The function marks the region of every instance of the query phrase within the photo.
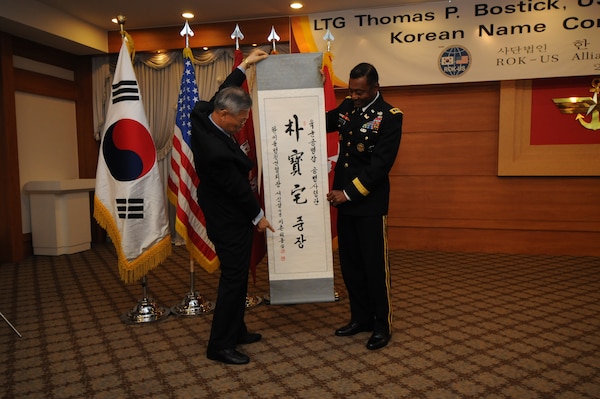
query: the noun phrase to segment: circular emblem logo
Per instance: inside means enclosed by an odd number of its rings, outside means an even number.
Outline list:
[[[470,66],[471,58],[469,51],[465,48],[460,46],[451,46],[444,49],[440,55],[438,65],[441,72],[448,77],[458,77],[467,72]]]
[[[151,169],[155,163],[156,155],[154,144],[149,132],[143,125],[136,121],[131,119],[121,119],[108,128],[105,134],[102,151],[108,168],[112,176],[119,181],[130,181],[138,179],[147,174]]]

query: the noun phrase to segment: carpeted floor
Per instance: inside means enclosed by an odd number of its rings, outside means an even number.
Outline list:
[[[246,319],[249,329],[264,334],[261,342],[239,347],[252,358],[248,366],[230,366],[210,361],[204,357],[212,314],[189,317],[168,316],[162,321],[151,323],[128,323],[121,318],[143,298],[141,284],[124,285],[118,277],[114,249],[109,243],[75,255],[30,257],[22,263],[0,265],[0,310],[23,335],[20,339],[4,321],[0,320],[0,398],[347,398],[540,398],[567,399],[600,398],[600,258],[586,257],[392,251],[391,256],[394,314],[394,333],[391,343],[383,350],[369,351],[364,346],[370,334],[362,333],[352,337],[334,337],[333,331],[348,321],[348,304],[336,257],[335,278],[339,302],[290,305],[259,305],[248,309]],[[167,309],[180,303],[191,287],[187,250],[177,246],[169,260],[147,276],[149,296]],[[196,290],[211,301],[215,298],[218,275],[198,270],[195,279]],[[268,295],[268,273],[265,261],[259,266],[255,285],[250,285],[250,295]]]

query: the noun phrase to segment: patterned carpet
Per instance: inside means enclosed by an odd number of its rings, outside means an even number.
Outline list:
[[[391,252],[394,317],[394,334],[387,348],[371,352],[365,348],[368,332],[351,337],[334,337],[333,331],[348,321],[348,303],[335,257],[336,288],[341,300],[331,303],[289,305],[260,305],[248,309],[246,320],[250,330],[263,333],[263,341],[239,348],[252,358],[248,366],[231,366],[213,362],[204,357],[212,314],[189,317],[168,316],[162,321],[151,323],[126,323],[121,318],[143,298],[141,284],[124,285],[118,277],[114,250],[109,243],[75,255],[31,257],[19,264],[0,265],[0,310],[22,334],[21,339],[0,319],[0,398],[246,398],[538,398],[600,398],[600,258],[586,257],[396,251]],[[167,309],[180,303],[190,288],[188,253],[178,246],[167,262],[148,275],[148,294]],[[218,272],[210,275],[201,270],[196,273],[196,289],[209,300],[215,300]],[[258,268],[256,284],[249,287],[251,295],[268,295],[268,273],[264,262]]]

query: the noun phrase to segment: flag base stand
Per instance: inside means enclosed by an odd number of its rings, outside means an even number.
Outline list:
[[[172,307],[171,310],[172,313],[178,316],[196,316],[204,314],[211,312],[214,308],[213,304],[207,300],[201,295],[196,292],[189,292],[184,298],[181,303]]]
[[[263,299],[259,296],[248,294],[246,296],[246,307],[247,309],[250,308],[260,305],[262,303]]]
[[[145,297],[138,302],[138,303],[131,311],[126,313],[121,316],[122,321],[128,324],[137,324],[160,321],[164,319],[169,315],[170,311],[168,308],[157,306],[153,299]]]
[[[189,317],[196,316],[208,313],[215,309],[214,308],[213,304],[195,291],[195,280],[194,261],[191,255],[189,260],[190,270],[190,291],[183,299],[180,304],[176,305],[171,308],[172,313],[178,316],[185,316]]]
[[[167,308],[159,306],[152,299],[147,296],[146,278],[145,275],[142,279],[143,297],[132,310],[126,313],[121,316],[122,321],[127,324],[139,324],[160,321],[165,320],[171,311]]]

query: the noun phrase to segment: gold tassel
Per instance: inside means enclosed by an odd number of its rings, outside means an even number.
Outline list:
[[[121,235],[109,211],[97,197],[94,197],[94,217],[100,226],[106,230],[114,245],[117,252],[119,272],[121,279],[126,283],[131,283],[137,281],[162,263],[172,252],[172,248],[169,235],[166,236],[148,250],[142,254],[132,262],[128,261],[122,249],[122,240]]]
[[[127,31],[123,30],[123,34],[126,40],[127,44],[128,52],[129,52],[132,63],[134,62],[135,54],[135,49],[134,42],[132,37]]]
[[[332,63],[334,58],[332,53],[329,51],[324,53],[323,57],[322,68],[323,70],[326,66],[327,67],[329,72],[332,83],[334,87],[347,87],[347,83],[341,80],[336,76],[334,72]]]
[[[213,260],[209,260],[196,246],[192,244],[190,239],[188,235],[186,226],[178,218],[176,221],[176,230],[180,235],[185,240],[188,251],[192,257],[203,269],[209,273],[213,273],[220,268],[220,260],[216,255]]]

